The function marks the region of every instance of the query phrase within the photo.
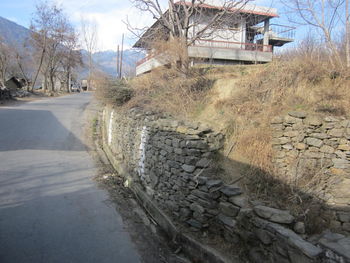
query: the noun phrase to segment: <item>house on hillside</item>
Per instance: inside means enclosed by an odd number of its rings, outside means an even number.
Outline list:
[[[272,61],[274,48],[282,46],[293,41],[294,35],[294,28],[270,23],[271,18],[278,17],[277,9],[253,5],[246,5],[238,9],[232,10],[230,18],[213,31],[215,33],[205,34],[199,39],[196,39],[192,44],[188,46],[188,54],[192,65],[205,63],[216,64],[259,63],[264,63]],[[136,75],[148,72],[154,68],[165,65],[162,54],[156,54],[149,45],[150,40],[157,30],[162,30],[160,25],[161,21],[157,20],[142,36],[132,47],[146,50],[147,56],[143,59],[137,62]],[[222,7],[212,4],[202,4],[200,16],[196,16],[195,11],[189,20],[196,21],[195,24],[189,33],[189,38],[204,28],[215,14],[221,11]],[[189,3],[183,1],[179,1],[175,4],[182,5],[188,5]]]

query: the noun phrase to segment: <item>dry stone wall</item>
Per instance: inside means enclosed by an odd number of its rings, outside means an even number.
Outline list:
[[[300,181],[305,177],[312,178],[319,180],[318,184],[310,192],[325,203],[333,212],[331,225],[333,229],[341,230],[346,233],[350,233],[350,121],[341,117],[320,117],[307,114],[303,112],[290,112],[287,116],[274,118],[271,124],[273,131],[273,145],[275,152],[275,156],[274,160],[277,172],[285,178],[289,178],[291,183]]]
[[[294,218],[289,212],[260,205],[254,205],[249,202],[238,185],[227,185],[217,176],[216,159],[224,140],[224,136],[201,124],[177,121],[157,114],[136,109],[121,113],[116,109],[106,107],[103,113],[103,135],[104,145],[108,148],[108,152],[124,166],[122,173],[131,175],[133,184],[140,185],[155,204],[168,214],[177,224],[182,224],[197,232],[221,234],[227,242],[243,244],[250,249],[248,255],[251,262],[349,262],[350,256],[346,248],[350,241],[346,236],[329,233],[323,239],[322,245],[318,239],[311,242],[306,240],[301,236],[304,230],[302,222],[296,222]]]

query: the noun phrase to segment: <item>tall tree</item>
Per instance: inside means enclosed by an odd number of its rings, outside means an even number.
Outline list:
[[[61,62],[60,60],[64,73],[67,92],[71,92],[71,87],[72,71],[74,68],[83,64],[82,59],[81,52],[77,50],[78,46],[78,36],[76,32],[73,27],[70,27],[70,28],[67,33],[67,36],[63,44],[65,48],[63,49],[62,53]]]
[[[32,20],[31,27],[31,36],[36,52],[37,64],[37,68],[33,82],[32,87],[35,85],[40,72],[41,72],[44,78],[44,88],[47,89],[49,85],[52,92],[55,91],[55,84],[58,71],[61,71],[61,63],[62,55],[68,47],[64,46],[72,36],[72,27],[67,17],[64,13],[62,8],[53,3],[43,2],[36,7],[36,11]]]
[[[97,24],[95,20],[90,20],[83,18],[81,20],[81,30],[83,42],[85,48],[88,52],[89,65],[88,86],[87,88],[90,89],[92,84],[93,62],[92,56],[95,51],[96,51],[98,39],[97,30]]]

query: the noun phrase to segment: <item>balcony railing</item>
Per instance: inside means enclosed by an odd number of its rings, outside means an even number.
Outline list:
[[[272,52],[272,46],[270,45],[265,45],[253,43],[246,43],[227,41],[215,40],[199,39],[201,40],[196,40],[193,46],[206,47],[218,48],[231,49],[236,49],[252,51],[267,52]]]
[[[271,24],[270,27],[270,34],[274,34],[278,37],[283,38],[294,39],[295,37],[295,27],[288,26],[276,24]]]
[[[267,52],[272,52],[272,46],[270,45],[265,45],[253,43],[245,43],[228,41],[200,39],[195,41],[195,43],[191,45],[195,47],[218,48],[224,49],[239,50],[248,51]],[[136,61],[136,66],[138,66],[155,57],[157,55],[153,54],[150,54],[145,57],[137,62]]]
[[[136,66],[138,66],[149,60],[155,56],[154,54],[148,54],[147,56],[140,60],[136,62]]]

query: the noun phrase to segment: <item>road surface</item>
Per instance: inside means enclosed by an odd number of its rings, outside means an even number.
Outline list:
[[[83,113],[91,98],[91,93],[82,93],[73,95],[31,102],[18,106],[0,108],[0,263],[52,263],[87,262],[125,263],[140,262],[140,257],[123,225],[121,217],[112,205],[108,201],[108,196],[105,191],[98,188],[92,179],[96,175],[97,170],[92,159],[89,155],[83,141]]]

